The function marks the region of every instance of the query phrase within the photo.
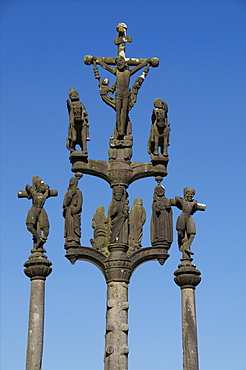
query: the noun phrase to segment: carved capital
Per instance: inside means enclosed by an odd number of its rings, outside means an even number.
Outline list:
[[[189,288],[195,289],[198,284],[200,283],[201,279],[200,274],[201,276],[201,272],[197,269],[196,270],[196,266],[189,261],[185,263],[184,261],[178,266],[179,268],[174,273],[175,277],[174,280],[177,285],[182,289]]]
[[[124,282],[128,284],[130,280],[131,270],[131,263],[129,258],[126,254],[126,252],[128,248],[128,246],[122,243],[116,243],[109,245],[108,249],[109,249],[110,253],[109,257],[105,260],[105,274],[107,282],[108,283],[112,281]]]
[[[25,269],[24,270],[25,275],[29,277],[31,280],[38,279],[45,280],[47,276],[49,276],[52,271],[52,268],[50,267],[52,264],[43,253],[43,249],[39,251],[35,250],[32,250],[32,254],[29,258],[24,264]]]

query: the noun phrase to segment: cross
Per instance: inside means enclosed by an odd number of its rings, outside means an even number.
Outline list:
[[[23,190],[19,191],[17,195],[19,199],[20,198],[24,198],[31,199],[31,198],[27,191],[26,190]],[[53,197],[58,195],[58,191],[56,190],[49,190],[49,197]],[[35,181],[38,177],[37,176],[33,176],[32,179],[32,188],[34,185]]]
[[[118,48],[118,56],[123,56],[129,67],[130,66],[135,66],[140,64],[147,60],[147,59],[136,58],[126,58],[125,51],[126,46],[126,42],[132,42],[132,37],[126,35],[127,27],[128,26],[124,23],[119,23],[116,27],[116,29],[118,33],[118,37],[115,38],[114,41]],[[97,62],[98,61],[100,60],[109,65],[116,65],[116,63],[115,58],[111,57],[96,57]],[[87,54],[84,58],[84,64],[89,65],[93,64],[93,57]],[[159,64],[159,59],[155,57],[151,59],[148,59],[149,61],[151,66],[156,68]]]
[[[109,92],[113,93],[116,89],[115,98],[116,122],[116,130],[115,130],[117,139],[123,139],[127,135],[128,115],[130,108],[130,90],[129,85],[131,76],[146,66],[158,67],[159,62],[158,58],[147,59],[133,58],[125,58],[125,46],[126,42],[131,42],[132,38],[126,35],[127,27],[125,23],[120,23],[115,27],[118,32],[118,37],[114,40],[116,45],[118,46],[118,53],[117,58],[84,56],[84,61],[86,65],[94,64],[94,72],[96,78],[100,78],[96,65],[97,64],[116,76],[116,81]],[[142,76],[143,81],[147,74],[143,73]],[[116,65],[116,68],[110,67],[110,65]],[[129,68],[129,66],[134,66],[134,68]]]

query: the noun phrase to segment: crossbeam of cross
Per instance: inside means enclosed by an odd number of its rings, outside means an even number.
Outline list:
[[[151,66],[156,68],[159,64],[159,59],[155,57],[150,59],[136,58],[127,58],[126,55],[126,42],[132,42],[132,37],[126,35],[127,27],[125,23],[119,23],[116,27],[116,29],[118,33],[118,37],[114,38],[114,42],[117,46],[118,50],[117,56],[121,56],[124,57],[125,61],[126,61],[128,66],[135,66],[144,62],[148,60],[149,61]],[[97,61],[101,61],[109,65],[116,65],[116,62],[114,57],[93,57],[87,54],[84,58],[84,63],[87,65],[93,64],[93,58],[96,58]]]

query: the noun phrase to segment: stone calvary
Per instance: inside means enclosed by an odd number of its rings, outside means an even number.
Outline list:
[[[66,146],[69,151],[69,158],[74,176],[70,179],[63,203],[64,231],[66,258],[73,264],[79,260],[91,262],[100,269],[107,283],[107,301],[104,370],[127,370],[129,349],[128,344],[128,285],[135,269],[144,262],[157,260],[162,266],[169,257],[169,250],[173,241],[173,224],[172,207],[176,207],[182,211],[177,220],[176,226],[179,249],[182,253],[181,262],[175,272],[175,282],[182,290],[182,322],[183,370],[198,370],[198,358],[195,301],[195,288],[201,282],[200,272],[192,262],[193,253],[190,248],[197,232],[192,215],[197,211],[204,211],[206,206],[194,200],[195,189],[184,187],[184,197],[177,196],[172,199],[167,198],[162,181],[167,175],[167,168],[169,160],[168,150],[171,129],[168,120],[168,104],[160,98],[154,98],[150,127],[150,135],[146,139],[146,150],[149,154],[149,162],[131,162],[132,155],[134,123],[131,122],[130,113],[137,101],[137,96],[152,68],[158,67],[159,61],[157,57],[147,58],[126,57],[126,44],[132,42],[132,38],[126,35],[127,27],[125,23],[120,23],[116,26],[117,36],[114,40],[118,54],[114,57],[84,56],[84,64],[92,67],[102,101],[115,110],[115,121],[112,126],[112,135],[109,140],[109,156],[107,161],[90,159],[87,143],[90,139],[89,134],[89,115],[75,88],[70,88],[67,104],[69,122]],[[92,220],[93,236],[90,241],[91,246],[81,246],[81,218],[83,199],[79,184],[83,175],[95,176],[107,181],[113,194],[106,215],[105,208],[99,204],[96,209]],[[33,254],[40,253],[46,258],[42,246],[46,241],[49,230],[48,218],[43,206],[48,197],[58,194],[35,178],[33,187],[27,185],[25,191],[19,192],[18,196],[32,199],[33,205],[27,216],[27,229],[32,233],[34,241]],[[151,246],[143,246],[142,241],[146,214],[141,197],[135,199],[131,207],[128,198],[129,187],[134,181],[152,176],[156,181],[153,192],[152,213],[150,225]],[[113,84],[103,76],[104,69],[114,76]],[[100,138],[91,138],[100,142]]]

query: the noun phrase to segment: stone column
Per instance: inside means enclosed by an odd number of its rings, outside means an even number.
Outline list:
[[[195,265],[191,263],[192,259],[181,259],[182,263],[178,266],[179,268],[174,273],[175,277],[174,279],[176,284],[181,287],[182,297],[182,336],[183,358],[183,370],[199,370],[198,355],[198,348],[197,331],[196,318],[195,295],[195,290],[196,286],[200,283],[201,279],[199,275],[201,274],[199,270],[197,270]]]
[[[129,306],[128,299],[128,284],[121,282],[108,282],[107,301],[106,326],[105,347],[105,370],[128,370],[128,355],[129,351],[128,344],[128,310]]]
[[[31,282],[30,303],[28,333],[28,339],[26,361],[26,370],[41,370],[42,362],[43,346],[44,324],[45,287],[45,283],[46,277],[50,274],[52,270],[50,267],[52,264],[44,254],[45,250],[41,248],[37,250],[33,248],[32,253],[28,260],[24,263],[25,268],[24,273],[30,278]]]
[[[129,351],[128,344],[128,310],[129,306],[128,299],[128,285],[131,271],[130,266],[130,261],[126,254],[128,246],[123,244],[115,244],[109,246],[110,255],[105,262],[105,273],[107,280],[108,287],[107,294],[106,332],[105,339],[105,345],[104,370],[128,370],[128,355]]]

